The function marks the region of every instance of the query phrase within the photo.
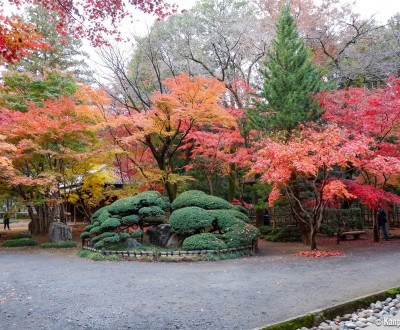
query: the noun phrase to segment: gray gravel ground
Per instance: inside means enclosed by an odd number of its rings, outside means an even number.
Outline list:
[[[262,244],[259,256],[227,261],[190,263],[97,262],[76,257],[76,250],[67,252],[32,249],[0,248],[0,329],[191,329],[248,329],[280,321],[319,308],[323,308],[364,295],[400,285],[400,246],[387,246],[354,248],[344,256],[318,259],[299,257],[272,247],[267,244]]]

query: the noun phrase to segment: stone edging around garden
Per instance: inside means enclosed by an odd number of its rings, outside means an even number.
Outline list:
[[[247,250],[251,250],[254,254],[256,249],[256,243],[251,246],[244,246],[233,248],[222,249],[216,250],[196,250],[188,251],[184,250],[172,251],[120,251],[114,250],[96,249],[92,247],[85,245],[82,246],[82,249],[103,254],[104,255],[120,255],[128,257],[152,257],[154,261],[158,261],[160,257],[168,257],[196,255],[217,254],[224,254]]]
[[[400,287],[387,290],[373,294],[360,297],[350,301],[345,302],[341,304],[323,309],[318,309],[304,315],[302,315],[277,323],[256,328],[252,330],[291,330],[306,327],[311,327],[319,324],[325,320],[334,318],[338,315],[342,315],[348,313],[352,313],[358,309],[365,308],[378,300],[383,301],[387,298],[400,293]]]

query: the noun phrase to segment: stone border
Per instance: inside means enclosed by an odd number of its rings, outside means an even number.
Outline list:
[[[182,256],[202,255],[209,254],[225,254],[238,251],[251,250],[254,254],[256,249],[256,244],[249,246],[243,246],[235,248],[231,248],[214,250],[196,250],[188,251],[184,250],[170,251],[122,251],[114,250],[96,249],[87,245],[83,245],[82,249],[103,254],[104,255],[120,255],[128,257],[152,257],[156,261],[163,257]]]
[[[357,309],[366,307],[371,303],[375,302],[378,300],[383,301],[389,297],[400,293],[400,287],[395,287],[395,288],[360,297],[350,301],[345,302],[335,306],[329,307],[325,309],[318,309],[304,315],[300,315],[296,317],[280,322],[255,328],[252,330],[294,330],[303,327],[313,327],[328,319],[334,318],[338,315],[342,315],[348,313],[354,313]]]

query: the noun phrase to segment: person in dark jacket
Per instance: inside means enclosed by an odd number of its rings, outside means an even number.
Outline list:
[[[8,229],[9,231],[10,229],[10,225],[9,227],[10,219],[10,212],[8,211],[7,210],[4,214],[3,219],[4,229],[5,231],[7,227]]]
[[[389,238],[386,225],[387,221],[387,216],[384,210],[380,207],[378,207],[377,211],[378,229],[379,231],[379,228],[382,228],[383,236],[384,236],[384,240],[389,240]]]

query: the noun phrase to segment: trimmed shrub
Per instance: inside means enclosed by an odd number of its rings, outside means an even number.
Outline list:
[[[94,243],[94,248],[96,249],[100,249],[104,248],[105,244],[103,240],[100,241],[98,241],[95,245]]]
[[[107,229],[113,229],[121,225],[121,222],[116,218],[108,218],[108,219],[102,222],[100,226],[100,227],[102,230]]]
[[[119,234],[120,240],[124,240],[131,237],[130,233],[124,232],[123,232]]]
[[[98,218],[103,211],[107,211],[110,206],[109,205],[104,207],[103,207],[99,209],[92,214],[92,223]]]
[[[82,232],[80,236],[80,238],[85,239],[83,238],[88,238],[90,235],[90,233],[86,231],[87,232]]]
[[[241,212],[242,213],[248,217],[250,216],[250,213],[248,209],[241,205],[234,205],[234,209],[237,211]]]
[[[143,231],[140,229],[138,229],[134,231],[131,235],[131,237],[135,238],[140,236],[143,235]]]
[[[259,230],[254,226],[247,224],[243,224],[245,225],[240,225],[229,228],[229,231],[224,234],[223,237],[226,244],[228,248],[234,247],[251,245],[255,241],[256,241],[260,234]]]
[[[274,229],[273,228],[272,226],[267,226],[268,225],[264,226],[260,226],[259,229],[262,235],[268,235],[272,233]]]
[[[149,216],[161,216],[165,214],[165,213],[160,207],[156,206],[152,206],[148,207],[142,207],[139,211],[139,215],[142,216],[146,217]]]
[[[111,232],[105,232],[97,236],[95,236],[92,240],[92,242],[95,243],[105,238],[114,236],[117,233]]]
[[[222,210],[224,211],[228,214],[236,218],[237,219],[244,221],[246,223],[250,224],[251,222],[251,221],[248,216],[236,210]]]
[[[115,232],[113,236],[107,237],[103,239],[104,243],[116,243],[120,241],[120,238],[118,234],[116,233]]]
[[[214,220],[207,211],[198,207],[184,207],[186,208],[179,209],[175,211],[171,214],[170,219],[171,231],[182,234],[192,234],[197,232],[201,229],[203,229],[211,226]]]
[[[333,237],[335,232],[337,231],[332,227],[326,224],[322,223],[320,226],[320,232],[325,234],[329,237]]]
[[[180,194],[174,201],[172,204],[172,209],[176,210],[187,207],[193,207],[197,206],[206,210],[225,209],[234,209],[234,206],[225,200],[221,198],[209,195],[201,191],[195,190],[190,190]]]
[[[188,250],[212,250],[223,249],[227,247],[223,240],[222,240],[215,235],[210,233],[203,233],[201,234],[193,235],[185,239],[182,245],[182,248]]]
[[[121,218],[121,224],[126,225],[132,225],[139,224],[139,220],[140,220],[139,216],[135,214],[133,214],[131,215],[125,216]]]
[[[101,232],[101,228],[99,227],[95,227],[93,228],[89,231],[90,236],[91,235],[95,235],[100,233]]]
[[[85,227],[85,231],[90,232],[90,230],[94,228],[94,227],[98,227],[92,224],[91,224]]]
[[[140,207],[137,205],[135,196],[131,196],[133,197],[129,197],[118,200],[110,205],[109,204],[108,212],[113,215],[118,215],[122,217],[127,216],[131,214],[137,213]]]
[[[3,242],[2,246],[5,247],[14,247],[31,246],[35,246],[39,244],[39,242],[38,241],[31,238],[26,238],[28,239],[22,238],[24,239],[17,239],[7,240]]]
[[[99,219],[93,223],[93,226],[95,226],[94,224],[98,221],[99,224],[101,224],[109,218],[112,217],[110,213],[109,214],[108,210],[104,210],[98,217],[97,219]]]
[[[78,244],[74,241],[68,241],[70,242],[66,242],[56,243],[48,242],[41,244],[41,247],[44,248],[70,248],[78,246],[76,245]]]

